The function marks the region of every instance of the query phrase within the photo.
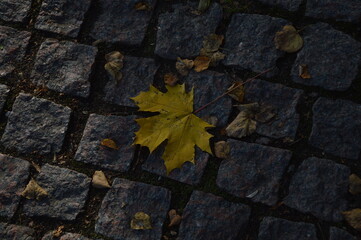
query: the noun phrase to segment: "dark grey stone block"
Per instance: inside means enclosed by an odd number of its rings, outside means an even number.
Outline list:
[[[337,99],[339,100],[333,100],[321,97],[317,100],[313,107],[313,122],[312,131],[309,140],[309,144],[326,152],[343,158],[358,159],[361,148],[361,105],[345,100]]]
[[[305,15],[311,17],[325,19],[334,19],[338,21],[353,22],[361,22],[361,2],[358,0],[308,0],[307,2]]]
[[[134,157],[134,146],[132,145],[133,141],[134,133],[137,127],[134,117],[130,116],[126,117],[120,116],[106,116],[91,114],[88,120],[80,143],[75,156],[75,160],[103,167],[107,169],[125,172],[129,169],[131,163]],[[118,150],[109,148],[101,145],[102,139],[110,139],[114,141],[119,148]]]
[[[258,240],[311,240],[317,240],[316,228],[313,224],[301,222],[295,222],[273,217],[265,217],[260,224]]]
[[[119,1],[109,0],[101,0],[99,3],[99,9],[100,15],[97,19],[91,32],[90,36],[97,40],[104,40],[112,43],[119,42],[128,45],[141,45],[146,33],[148,25],[152,16],[156,1],[157,0],[147,0],[141,1],[147,4],[150,8],[150,10],[139,11],[135,9],[135,5],[140,2],[139,0],[123,0]]]
[[[7,85],[1,84],[0,85],[0,112],[2,112],[4,106],[7,99],[8,95],[10,91],[9,87]]]
[[[36,178],[37,183],[48,193],[48,196],[40,200],[25,200],[23,211],[28,216],[48,217],[63,220],[75,220],[77,216],[81,211],[85,204],[87,197],[91,180],[91,179],[84,174],[68,169],[46,164],[41,169],[41,171]]]
[[[343,91],[347,89],[351,86],[353,80],[356,78],[361,61],[361,44],[348,35],[336,30],[326,23],[319,23],[306,27],[302,33],[304,44],[303,48],[298,52],[297,57],[291,71],[291,76],[293,81],[302,84],[312,86],[318,86],[328,90]],[[304,79],[299,76],[299,65],[307,65],[311,78],[309,79]]]
[[[182,5],[184,4],[177,4],[173,6],[173,12],[169,12],[163,13],[159,16],[156,46],[155,53],[161,57],[169,59],[176,59],[177,57],[186,58],[191,58],[199,55],[203,42],[204,37],[214,33],[219,24],[222,19],[222,9],[217,3],[213,3],[204,13],[200,14],[201,15],[193,13],[196,8],[197,4]]]
[[[167,189],[143,183],[130,181],[125,179],[116,178],[113,182],[112,187],[107,193],[103,200],[96,224],[95,225],[95,231],[103,235],[116,240],[125,240],[129,239],[136,240],[147,240],[160,239],[162,234],[162,226],[170,206],[170,193]],[[138,212],[143,212],[149,215],[151,220],[152,229],[144,230],[135,230],[130,227],[130,223],[133,217]]]
[[[229,66],[235,66],[244,69],[251,70],[255,72],[261,72],[271,68],[275,69],[265,75],[267,76],[274,76],[278,71],[276,64],[277,60],[285,54],[283,52],[277,49],[274,43],[274,37],[277,31],[280,31],[285,25],[290,24],[287,20],[272,17],[264,15],[250,14],[234,14],[228,27],[225,39],[224,49],[226,49],[226,56],[223,62],[224,65]]]
[[[20,200],[20,194],[26,187],[29,175],[29,169],[30,165],[27,161],[20,159],[11,157],[6,155],[0,154],[0,174],[1,178],[0,185],[0,216],[12,218],[16,211],[18,207]]]
[[[260,2],[264,3],[264,4],[283,8],[289,11],[296,11],[298,10],[300,5],[302,2],[302,0],[257,0]]]
[[[183,212],[182,217],[182,221],[180,226],[178,240],[199,239],[229,239],[227,240],[239,239],[245,232],[248,222],[251,210],[247,205],[227,201],[222,198],[209,193],[206,193],[198,191],[194,191]]]
[[[222,161],[219,169],[216,184],[222,189],[235,196],[243,198],[249,196],[250,200],[256,202],[260,202],[269,205],[277,204],[280,181],[286,171],[290,161],[292,154],[290,151],[271,147],[267,147],[262,145],[249,143],[233,140],[228,140],[227,142],[230,147],[230,152],[228,157]]]
[[[340,212],[347,210],[347,201],[345,198],[348,191],[348,178],[350,174],[350,170],[347,166],[335,163],[329,160],[312,157],[303,161],[292,178],[289,189],[289,195],[282,201],[288,206],[306,214],[311,214],[320,219],[327,221],[332,221],[336,222],[344,220]]]
[[[83,23],[85,13],[87,12],[90,6],[91,0],[75,0],[77,1],[69,0],[43,0],[40,11],[35,24],[35,29],[43,30],[60,34],[65,35],[71,37],[77,37],[79,33],[81,24]]]
[[[14,65],[22,60],[25,55],[26,50],[30,39],[31,33],[26,31],[19,31],[10,27],[0,26],[0,77],[3,77],[10,73],[15,69]]]
[[[35,232],[34,230],[28,227],[11,224],[4,223],[0,223],[0,239],[3,240],[35,240],[34,234]]]
[[[91,70],[94,63],[97,52],[97,48],[68,41],[60,41],[53,39],[47,39],[42,44],[37,54],[33,71],[31,77],[34,84],[41,86],[45,86],[52,90],[74,96],[84,97],[88,97],[90,93],[90,85],[89,78],[91,74]]]
[[[124,67],[120,70],[123,76],[119,83],[114,79],[108,77],[108,81],[104,89],[105,96],[103,100],[119,105],[132,106],[136,106],[133,100],[130,99],[130,97],[134,97],[138,95],[141,91],[148,91],[150,86],[153,82],[154,76],[160,66],[153,59],[147,58],[141,58],[128,56],[124,56]]]
[[[271,106],[275,115],[271,120],[265,123],[257,122],[257,126],[256,131],[258,134],[277,139],[284,138],[294,139],[296,134],[299,122],[299,115],[296,108],[304,91],[297,89],[290,88],[280,84],[272,83],[266,81],[255,79],[250,82],[245,84],[245,100],[252,103],[257,102],[262,106]]]
[[[71,109],[44,99],[34,97],[28,94],[20,93],[13,105],[12,110],[9,115],[7,124],[3,135],[1,141],[4,146],[9,148],[13,148],[22,153],[29,153],[36,152],[40,154],[45,154],[56,153],[61,150],[71,114]]]
[[[28,14],[31,6],[31,0],[0,0],[0,18],[5,21],[18,22],[24,22],[24,21]]]
[[[339,228],[334,227],[330,227],[330,240],[357,240],[356,237],[355,237],[346,231]]]
[[[40,240],[94,240],[86,237],[80,234],[74,233],[65,232],[58,238],[53,236],[53,231],[52,231],[43,236],[44,237]],[[97,239],[100,240],[102,239]]]

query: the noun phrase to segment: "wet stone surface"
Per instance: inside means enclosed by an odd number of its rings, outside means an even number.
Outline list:
[[[0,216],[11,218],[15,213],[18,207],[20,200],[20,194],[26,187],[29,175],[29,169],[30,165],[27,161],[20,159],[11,157],[6,155],[0,154],[0,174],[1,178],[0,185]]]
[[[32,229],[28,227],[16,225],[12,224],[0,223],[0,239],[3,240],[35,240],[34,233],[35,231]]]
[[[285,9],[289,11],[296,11],[298,10],[300,5],[302,2],[302,0],[258,0],[258,1],[267,5],[275,6],[276,7],[280,7]]]
[[[79,0],[75,1],[71,0],[43,0],[40,11],[35,24],[35,28],[39,30],[43,30],[64,35],[71,37],[77,37],[80,30],[80,27],[83,22],[85,13],[87,12],[90,6],[91,0]]]
[[[215,32],[222,18],[222,8],[217,3],[213,3],[205,12],[199,15],[194,13],[197,7],[196,4],[183,5],[179,4],[173,5],[173,12],[167,12],[160,15],[158,21],[158,25],[156,45],[155,54],[166,59],[176,59],[177,57],[188,58],[198,56],[202,47],[204,37]]]
[[[36,57],[34,68],[32,72],[32,82],[39,86],[45,86],[52,90],[74,96],[83,97],[88,97],[90,92],[90,84],[89,79],[92,67],[94,63],[97,52],[97,48],[68,41],[60,41],[53,39],[47,39],[41,45]]]
[[[124,0],[120,1],[108,0],[101,0],[98,4],[100,14],[95,23],[90,35],[93,38],[97,40],[102,40],[113,43],[119,42],[128,45],[141,45],[148,27],[153,11],[155,5],[157,1],[155,0],[146,0],[142,1],[136,0]],[[140,2],[147,4],[150,9],[146,10],[136,10],[135,5]]]
[[[27,153],[36,152],[40,154],[45,154],[56,153],[61,150],[68,125],[71,112],[71,109],[44,99],[34,97],[28,94],[20,93],[16,99],[12,107],[12,110],[9,115],[7,124],[3,135],[1,141],[4,146],[8,148],[13,148],[22,153]]]
[[[0,84],[0,112],[2,112],[4,106],[8,96],[10,90],[9,87],[3,84]]]
[[[106,116],[91,114],[88,120],[80,143],[75,156],[75,160],[99,166],[107,169],[124,172],[128,170],[134,157],[135,148],[132,146],[134,134],[136,130],[137,126],[133,116],[126,117],[120,116]],[[110,139],[114,141],[119,149],[114,149],[101,145],[102,139]]]
[[[321,97],[316,101],[313,107],[313,122],[312,131],[309,140],[309,144],[326,152],[340,157],[354,159],[358,159],[361,148],[361,105],[345,100],[337,99],[339,100],[333,100]]]
[[[306,214],[311,214],[320,219],[327,221],[332,221],[337,222],[343,220],[341,212],[347,210],[347,201],[345,198],[348,191],[348,178],[350,174],[350,170],[347,166],[335,163],[330,160],[312,157],[303,161],[292,178],[289,189],[289,195],[282,201],[288,206]]]
[[[353,80],[356,78],[361,61],[361,44],[346,34],[336,30],[326,23],[318,23],[307,27],[302,31],[302,35],[304,42],[303,48],[297,53],[297,57],[291,71],[291,76],[293,81],[302,84],[312,86],[318,86],[328,90],[343,91],[347,89],[351,86]],[[309,79],[304,79],[299,76],[299,65],[307,65],[311,78]]]
[[[274,76],[278,71],[276,64],[277,60],[285,54],[281,51],[276,49],[274,42],[274,37],[277,31],[281,30],[283,26],[289,24],[287,20],[264,15],[250,14],[234,14],[228,27],[225,39],[224,49],[227,49],[226,57],[222,64],[229,66],[235,66],[241,69],[245,69],[257,72],[261,72],[274,67],[276,68],[264,75],[266,76]]]
[[[181,240],[196,239],[239,239],[239,237],[243,235],[248,224],[248,220],[250,215],[251,209],[246,205],[238,203],[234,203],[227,201],[222,198],[209,193],[206,193],[198,191],[194,191],[183,212],[182,216],[182,220],[179,231],[179,235],[177,239]]]
[[[230,147],[230,152],[228,157],[222,161],[218,173],[216,182],[218,186],[234,196],[243,198],[248,197],[251,201],[263,203],[269,205],[277,204],[280,181],[288,166],[292,153],[289,151],[276,148],[263,146],[258,144],[249,143],[233,140],[228,140],[227,142]]]
[[[318,240],[316,233],[316,228],[313,224],[301,222],[295,222],[273,217],[265,217],[260,224],[258,240],[301,240],[299,239],[306,240]]]
[[[325,19],[334,19],[338,21],[353,22],[361,22],[361,2],[358,0],[307,0],[306,9],[305,15],[311,17]]]
[[[43,236],[44,237],[40,240],[94,240],[90,238],[88,238],[80,234],[74,233],[70,233],[66,232],[62,234],[59,238],[55,237],[54,238],[53,232],[50,232]],[[102,240],[100,239],[93,239],[96,240]]]
[[[335,227],[330,227],[330,240],[357,240],[356,237],[355,237],[346,231]]]
[[[103,200],[101,207],[98,214],[98,220],[96,221],[95,230],[98,233],[116,240],[124,240],[128,239],[141,240],[147,240],[160,239],[162,232],[162,226],[170,206],[170,192],[164,188],[150,185],[143,183],[130,181],[125,179],[116,178],[113,182],[112,187],[107,193]],[[143,212],[149,215],[151,220],[152,229],[144,230],[131,230],[130,223],[133,217],[137,212]]]
[[[275,115],[270,121],[263,123],[257,122],[256,132],[261,135],[277,139],[282,138],[294,139],[296,134],[299,122],[299,115],[296,109],[297,106],[303,93],[303,90],[290,88],[280,84],[272,83],[266,81],[255,79],[245,85],[245,100],[250,103],[257,102],[262,106],[268,106],[272,107],[272,111]]]
[[[48,196],[40,200],[25,200],[23,212],[28,216],[36,216],[53,218],[63,220],[74,220],[80,212],[84,206],[86,201],[90,185],[91,179],[85,175],[72,170],[51,165],[45,164],[41,169],[41,171],[35,180],[48,194]]]
[[[5,20],[3,21],[20,22],[24,22],[29,12],[31,5],[32,0],[0,0],[0,19]]]
[[[149,86],[153,83],[154,76],[158,69],[159,65],[153,59],[147,58],[141,58],[128,56],[124,56],[124,66],[120,71],[123,76],[119,83],[114,79],[108,76],[108,81],[104,89],[105,96],[103,100],[119,105],[130,106],[134,107],[136,106],[133,100],[130,99],[130,97],[134,97],[138,95],[141,91],[145,91],[149,90]]]
[[[21,31],[8,27],[0,26],[0,77],[3,77],[10,73],[15,69],[14,65],[22,60],[25,55],[26,50],[30,39],[31,33],[26,31]]]

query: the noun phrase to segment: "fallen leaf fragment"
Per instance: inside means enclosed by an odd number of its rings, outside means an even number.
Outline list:
[[[223,35],[211,34],[205,37],[204,38],[203,43],[203,47],[201,50],[200,54],[203,56],[207,56],[211,57],[214,53],[218,51],[224,39],[224,37]]]
[[[299,67],[299,77],[303,78],[304,79],[310,79],[311,77],[310,72],[309,74],[308,66],[304,64],[300,64]]]
[[[27,199],[33,199],[40,200],[47,196],[49,194],[41,187],[40,187],[38,183],[33,179],[31,179],[24,190],[21,194],[21,196],[25,197]]]
[[[243,82],[239,81],[238,81],[234,83],[227,89],[228,91],[234,88],[235,88],[234,90],[227,94],[231,97],[237,101],[242,102],[243,102],[244,98],[245,92],[243,84]]]
[[[209,7],[211,3],[211,0],[200,0],[198,5],[198,9],[197,10],[201,12],[202,12],[206,11]]]
[[[178,78],[175,74],[171,73],[166,73],[164,76],[164,80],[165,84],[170,85],[168,86],[173,86],[178,82]]]
[[[177,214],[176,210],[172,209],[168,212],[168,215],[170,222],[168,226],[169,227],[175,226],[180,224],[180,223],[182,219],[182,217],[181,216]]]
[[[260,105],[255,114],[254,119],[258,122],[264,123],[268,122],[274,118],[276,114],[275,113],[274,107],[273,107],[269,105]]]
[[[108,148],[114,149],[115,150],[119,150],[119,148],[115,142],[116,141],[114,141],[111,139],[103,139],[100,144],[103,146],[107,147]]]
[[[64,226],[62,226],[64,225],[60,226],[55,230],[53,232],[53,237],[56,237],[57,238],[61,236],[63,232]]]
[[[171,209],[170,211],[169,209],[168,215],[169,219],[170,219],[176,215],[177,215],[177,213],[175,209]]]
[[[117,51],[113,51],[105,55],[105,58],[107,62],[104,66],[105,70],[107,71],[110,76],[118,82],[122,79],[122,74],[120,71],[123,67],[123,63],[124,55]]]
[[[151,10],[151,8],[147,2],[139,2],[134,5],[134,9],[138,11],[147,11]]]
[[[353,209],[349,211],[346,211],[342,212],[342,213],[346,220],[350,225],[350,226],[359,231],[361,231],[361,209],[357,208],[359,209]]]
[[[360,178],[355,174],[351,174],[349,177],[349,184],[350,182],[349,188],[349,192],[354,195],[359,194],[361,193],[361,178]]]
[[[292,53],[296,52],[302,48],[303,44],[303,40],[296,29],[291,25],[285,25],[282,30],[277,32],[276,33],[274,40],[277,49],[290,53]]]
[[[135,230],[143,230],[152,229],[150,216],[147,214],[143,212],[136,212],[131,221],[131,228]]]
[[[200,72],[205,70],[208,69],[209,65],[211,61],[211,58],[210,58],[206,56],[198,56],[194,61],[194,69],[196,72]]]
[[[257,122],[254,119],[255,112],[256,112],[259,107],[260,106],[256,103],[250,103],[252,104],[247,104],[239,105],[240,112],[237,116],[229,125],[226,129],[226,132],[228,136],[241,138],[245,136],[247,136],[253,133],[256,129]]]
[[[32,166],[34,167],[37,172],[40,172],[41,171],[41,167],[36,163],[33,161],[31,161]]]
[[[95,171],[92,178],[92,185],[93,187],[101,189],[105,188],[109,188],[112,186],[110,186],[108,181],[105,175],[102,171]]]
[[[216,143],[215,144],[215,153],[216,157],[223,159],[228,157],[230,151],[230,147],[228,143],[225,141],[220,141]]]
[[[194,61],[193,60],[183,59],[182,59],[178,57],[177,59],[176,66],[177,71],[183,76],[189,75],[188,74],[190,69],[192,69],[194,65]]]
[[[216,52],[213,54],[212,53],[210,64],[212,66],[217,66],[218,62],[224,59],[226,55],[218,51]]]

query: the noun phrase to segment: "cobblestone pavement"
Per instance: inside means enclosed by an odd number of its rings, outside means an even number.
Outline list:
[[[0,0],[0,240],[71,240],[128,240],[132,239],[224,240],[352,240],[361,239],[361,234],[345,221],[341,212],[361,207],[361,196],[349,193],[349,174],[361,175],[361,0],[217,0],[203,13],[196,13],[197,1],[169,0]],[[204,37],[212,33],[222,34],[225,38],[221,50],[227,55],[219,65],[199,73],[192,71],[181,79],[189,88],[194,87],[195,108],[200,107],[226,91],[233,82],[246,79],[269,68],[274,70],[245,85],[245,103],[257,102],[271,107],[276,114],[270,121],[258,124],[255,134],[241,139],[226,137],[225,128],[237,115],[236,101],[227,96],[198,114],[217,127],[211,131],[215,136],[210,143],[225,140],[230,146],[228,157],[222,160],[196,149],[196,164],[186,163],[168,175],[161,159],[162,146],[149,156],[148,150],[132,145],[134,134],[138,127],[134,119],[145,114],[138,113],[133,101],[129,99],[152,85],[164,90],[163,75],[170,72],[176,73],[175,62],[177,57],[194,58],[199,54]],[[273,37],[285,24],[294,24],[305,41],[301,51],[289,54],[275,48]],[[117,83],[104,69],[106,53],[119,50],[124,56],[123,78]],[[32,178],[49,194],[46,198],[26,199],[20,195]],[[152,229],[133,230],[130,223],[137,212],[144,212],[150,216]],[[91,183],[93,172],[103,170],[112,188],[96,189]],[[180,224],[170,226],[169,209],[175,209],[182,217]],[[113,139],[120,149],[109,149],[100,145],[103,139]],[[307,64],[311,79],[299,77],[299,66]],[[59,237],[53,232],[63,226]],[[140,2],[144,9],[135,9]]]

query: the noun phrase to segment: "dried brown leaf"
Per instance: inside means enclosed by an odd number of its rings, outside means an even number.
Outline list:
[[[115,150],[119,150],[119,148],[115,142],[116,141],[114,141],[111,139],[103,139],[100,144],[103,146],[107,147],[108,148],[114,149]]]
[[[224,59],[226,55],[218,51],[214,53],[213,53],[211,57],[210,65],[213,66],[217,66],[219,61],[223,60]]]
[[[111,52],[105,55],[105,58],[107,62],[109,62],[117,60],[123,61],[124,57],[124,56],[121,52],[117,51],[112,51],[114,52]]]
[[[177,59],[176,66],[177,71],[183,76],[189,75],[188,74],[190,69],[192,69],[194,65],[194,61],[193,60],[183,59],[182,59],[178,57]]]
[[[112,186],[110,186],[108,181],[105,175],[102,171],[95,171],[92,178],[92,185],[93,187],[101,189],[105,188],[109,188]]]
[[[309,74],[308,66],[304,64],[300,64],[299,67],[299,77],[303,78],[304,79],[310,79],[311,77],[310,72]]]
[[[296,29],[291,25],[285,25],[282,30],[277,32],[276,33],[274,40],[277,49],[290,53],[296,52],[302,48],[303,44],[303,40]]]
[[[178,78],[175,74],[171,73],[166,73],[164,76],[164,80],[165,84],[170,85],[168,86],[173,86],[177,83],[179,79]]]
[[[210,58],[206,56],[198,56],[194,61],[194,69],[196,72],[200,72],[205,70],[208,69],[209,65],[211,61],[211,58]]]
[[[216,143],[215,144],[215,153],[216,157],[223,159],[228,157],[230,151],[230,147],[228,143],[225,141],[220,141]]]
[[[31,179],[27,185],[25,189],[21,194],[21,196],[25,197],[27,199],[33,199],[40,200],[46,197],[49,194],[33,179]]]
[[[235,88],[234,90],[227,94],[231,97],[236,100],[240,102],[243,102],[244,98],[245,92],[243,84],[243,82],[239,81],[238,81],[234,83],[228,89],[228,91],[234,88]]]
[[[151,219],[149,215],[143,212],[137,212],[133,217],[130,224],[132,229],[137,230],[141,230],[152,229],[151,223]]]
[[[105,58],[107,62],[104,66],[105,70],[107,71],[110,76],[118,82],[122,79],[122,74],[120,71],[123,67],[123,63],[124,55],[122,54],[118,51],[114,51],[105,55]]]
[[[227,135],[231,137],[235,137],[240,138],[247,136],[253,133],[256,129],[256,121],[252,119],[252,115],[245,111],[241,111],[237,116],[229,125],[226,129]]]
[[[202,52],[206,54],[203,56],[210,56],[207,54],[211,54],[212,55],[213,53],[218,51],[220,46],[221,46],[224,39],[224,37],[223,35],[211,34],[205,37],[204,38],[203,43],[203,47],[201,51]]]
[[[134,9],[138,11],[147,11],[151,10],[151,9],[150,5],[146,2],[139,2],[134,5]]]
[[[53,232],[53,237],[57,238],[61,236],[63,232],[64,226],[62,226],[64,225],[60,226],[55,230]]]
[[[33,161],[31,161],[32,166],[34,167],[37,172],[40,172],[41,171],[41,167],[36,163]]]
[[[361,178],[360,178],[355,174],[351,174],[349,177],[349,184],[350,182],[349,188],[349,192],[354,195],[359,194],[361,193]]]
[[[350,225],[351,226],[355,229],[359,231],[361,231],[361,209],[357,208],[359,209],[353,209],[349,211],[342,212],[342,213],[346,220]]]
[[[180,223],[182,219],[183,218],[179,215],[177,214],[171,217],[173,218],[170,218],[170,222],[168,226],[169,227],[175,226],[180,224]]]
[[[170,219],[176,215],[177,215],[177,213],[175,209],[171,209],[170,211],[169,209],[168,215],[169,219]]]

